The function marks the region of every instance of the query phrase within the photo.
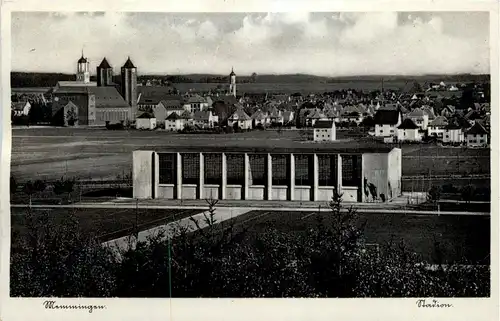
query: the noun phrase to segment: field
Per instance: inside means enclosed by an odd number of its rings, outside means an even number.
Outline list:
[[[200,213],[200,210],[182,210],[150,209],[131,209],[121,209],[79,208],[75,212],[82,234],[97,236],[102,242],[129,235],[136,223],[136,212],[137,214],[137,223],[140,230],[146,230],[153,227],[171,222]],[[11,242],[14,249],[19,248],[21,239],[27,234],[25,219],[26,208],[11,208],[11,224],[12,238]],[[44,211],[48,212],[49,218],[53,220],[56,224],[61,222],[68,216],[71,209],[63,208],[39,209],[34,208],[34,216],[40,218]]]
[[[390,241],[397,243],[402,241],[412,250],[416,251],[425,260],[436,264],[436,246],[439,245],[445,261],[450,262],[463,262],[464,258],[471,262],[479,262],[483,264],[489,264],[490,243],[490,217],[470,215],[465,216],[445,215],[416,215],[360,213],[357,221],[360,227],[365,223],[364,234],[366,243],[373,244],[378,244],[381,248]],[[333,215],[327,212],[321,214],[308,212],[275,212],[253,211],[234,218],[233,222],[237,230],[247,229],[247,239],[266,232],[269,227],[285,232],[302,233],[317,224],[317,216],[321,215],[326,225],[334,224]]]
[[[11,172],[18,181],[38,179],[54,180],[63,176],[76,177],[80,179],[111,179],[131,173],[132,163],[132,151],[160,145],[188,145],[194,141],[208,145],[219,146],[229,140],[244,143],[258,141],[271,146],[275,140],[288,140],[291,146],[301,140],[299,131],[284,131],[280,134],[275,131],[258,131],[234,134],[215,134],[209,135],[175,134],[158,131],[111,131],[103,129],[37,128],[13,129],[12,146]],[[490,149],[469,149],[423,145],[404,145],[403,150],[403,176],[426,175],[446,175],[490,174]],[[344,132],[338,131],[338,139],[355,139],[346,137]],[[423,184],[418,181],[411,185]]]

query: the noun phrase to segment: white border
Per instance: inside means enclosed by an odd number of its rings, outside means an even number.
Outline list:
[[[367,1],[353,0],[344,2],[305,0],[257,1],[211,0],[155,1],[150,0],[134,1],[130,0],[84,1],[56,0],[49,1],[31,0],[20,1],[4,0],[1,10],[1,78],[0,83],[2,90],[2,127],[0,181],[1,244],[0,289],[0,320],[87,320],[91,318],[125,320],[295,320],[414,320],[498,320],[498,182],[498,156],[499,148],[498,133],[499,83],[498,43],[499,35],[498,4],[496,0],[486,1]],[[415,299],[242,299],[238,300],[222,299],[68,299],[55,300],[60,304],[106,304],[107,310],[97,310],[90,314],[86,311],[65,311],[45,310],[42,305],[44,299],[9,299],[9,260],[10,226],[8,180],[10,169],[11,134],[10,121],[10,71],[11,52],[10,47],[11,11],[126,11],[227,12],[340,11],[490,11],[491,78],[492,98],[492,159],[492,209],[491,224],[492,296],[488,299],[444,299],[440,301],[452,303],[454,307],[450,309],[429,309],[417,308]]]

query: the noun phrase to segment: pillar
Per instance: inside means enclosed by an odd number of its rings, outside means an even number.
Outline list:
[[[204,192],[203,194],[204,188],[204,160],[203,153],[199,153],[200,160],[199,163],[199,178],[198,191],[199,199],[203,199],[204,197]]]
[[[244,176],[243,195],[243,199],[246,200],[248,199],[249,195],[248,196],[249,193],[250,177],[249,178],[250,170],[249,157],[248,153],[245,153],[244,156]]]
[[[339,154],[337,158],[337,175],[338,179],[337,180],[337,184],[336,189],[337,187],[337,191],[340,195],[342,192],[342,156]]]
[[[294,154],[290,154],[290,175],[289,194],[289,200],[293,201],[294,199],[295,201],[295,159]]]
[[[312,186],[313,192],[313,201],[317,201],[319,198],[319,191],[318,187],[319,183],[319,171],[318,156],[315,152],[313,155],[313,182]]]
[[[365,187],[365,183],[364,178],[365,178],[364,174],[364,170],[363,166],[364,162],[364,154],[362,154],[358,157],[361,157],[361,185],[360,183],[361,189],[361,202],[365,202],[365,192],[364,194]]]
[[[159,170],[160,166],[159,161],[159,154],[155,152],[153,152],[154,154],[154,159],[155,167],[154,165],[155,170],[153,183],[154,197],[154,198],[158,198],[158,194],[159,178]]]
[[[176,184],[176,190],[177,188],[176,194],[176,198],[178,199],[182,199],[182,157],[180,153],[176,153],[176,177],[177,175]]]
[[[227,160],[225,152],[224,154],[223,152],[221,157],[222,161],[222,175],[221,190],[221,194],[220,199],[224,200],[225,199],[226,199],[227,178]]]
[[[267,173],[266,177],[267,179],[266,190],[267,196],[267,200],[272,200],[272,158],[271,154],[268,153],[267,156]]]

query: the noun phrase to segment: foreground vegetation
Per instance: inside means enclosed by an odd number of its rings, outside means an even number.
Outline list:
[[[297,297],[472,297],[490,296],[490,269],[486,266],[439,266],[432,270],[403,244],[391,243],[377,249],[364,243],[362,230],[353,223],[357,215],[356,211],[341,212],[340,195],[335,195],[330,204],[335,219],[331,226],[318,221],[317,227],[299,234],[271,229],[253,238],[248,238],[245,231],[229,223],[215,221],[215,201],[209,201],[209,209],[205,216],[206,228],[194,231],[179,226],[173,230],[175,237],[166,240],[161,233],[117,255],[91,238],[79,232],[76,216],[72,213],[60,224],[55,225],[46,214],[36,215],[28,209],[26,216],[28,233],[23,251],[13,251],[11,259],[11,296],[35,297],[44,296],[71,297]]]

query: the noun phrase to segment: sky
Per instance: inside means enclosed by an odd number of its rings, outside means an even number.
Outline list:
[[[13,12],[12,17],[12,71],[76,73],[76,63],[83,49],[84,55],[90,59],[92,73],[105,56],[117,73],[129,55],[139,73],[165,75],[197,73],[228,74],[233,66],[236,74],[292,74],[299,73],[323,76],[446,74],[467,73],[489,73],[489,14],[485,12],[372,12],[312,13],[300,12],[278,13],[128,13],[106,12]]]

